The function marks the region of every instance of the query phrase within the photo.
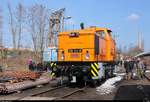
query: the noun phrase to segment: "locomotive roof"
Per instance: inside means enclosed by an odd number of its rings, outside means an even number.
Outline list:
[[[78,30],[73,30],[62,32],[58,33],[61,34],[67,34],[73,32],[86,33],[94,33],[96,31],[104,30],[108,30],[112,31],[110,29],[106,28],[93,27],[89,27],[91,28],[87,28]]]

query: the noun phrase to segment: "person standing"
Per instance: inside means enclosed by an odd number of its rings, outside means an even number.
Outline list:
[[[126,73],[126,78],[124,79],[129,80],[130,69],[129,64],[129,59],[127,58],[124,62],[124,66]]]
[[[137,70],[138,78],[140,79],[144,77],[143,74],[143,68],[144,70],[143,66],[144,67],[143,61],[139,58],[138,57],[137,66]]]
[[[141,72],[142,76],[140,77],[144,78],[145,71],[145,67],[144,62],[145,61],[141,60]]]
[[[29,59],[28,62],[28,67],[30,71],[33,71],[34,67],[32,59]]]
[[[144,75],[147,69],[147,65],[146,61],[142,62],[144,63]]]
[[[133,57],[131,60],[130,58],[129,65],[130,69],[129,67],[130,76],[130,79],[133,79],[133,72],[135,61],[134,63]]]
[[[43,68],[44,68],[42,62],[38,62],[37,65],[37,71],[44,71]]]

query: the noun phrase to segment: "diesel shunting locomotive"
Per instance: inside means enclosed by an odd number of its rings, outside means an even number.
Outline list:
[[[83,83],[81,82],[88,83],[95,83],[101,80],[102,79],[112,77],[113,73],[114,65],[116,54],[116,50],[115,45],[116,47],[115,41],[112,37],[111,32],[113,32],[109,29],[105,28],[101,28],[93,26],[93,27],[86,28],[78,30],[74,30],[62,32],[59,33],[57,37],[58,41],[58,43],[57,47],[49,47],[47,51],[44,56],[47,58],[50,63],[49,66],[51,67],[52,71],[52,75],[54,75],[57,77],[61,76],[65,76],[69,78],[69,82],[72,83]]]

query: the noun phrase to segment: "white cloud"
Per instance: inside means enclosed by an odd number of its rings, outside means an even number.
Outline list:
[[[133,13],[128,16],[128,20],[134,21],[139,19],[141,17],[138,15],[139,14]]]

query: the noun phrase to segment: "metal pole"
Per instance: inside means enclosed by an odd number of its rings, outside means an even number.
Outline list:
[[[64,15],[62,18],[62,33],[64,30]]]

